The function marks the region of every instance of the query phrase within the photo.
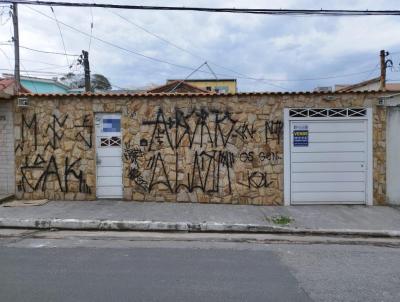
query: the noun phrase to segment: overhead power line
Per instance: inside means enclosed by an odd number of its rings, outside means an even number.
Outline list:
[[[47,51],[35,49],[29,47],[23,46],[20,45],[20,49],[21,48],[37,52],[45,53],[50,54],[66,56],[70,56],[79,57],[79,55],[75,54],[61,53],[57,52]]]
[[[85,32],[63,22],[58,20],[58,23],[77,32],[108,45],[145,58],[156,62],[170,65],[179,68],[193,71],[197,68],[195,68],[179,64],[171,62],[161,59],[149,56],[127,48],[121,46],[103,39],[93,35]],[[282,89],[287,90],[287,88],[282,86],[267,82],[269,80],[259,79],[255,79],[248,77],[247,79],[255,80],[260,81],[264,81],[268,85]],[[55,21],[56,19],[44,13],[29,6],[26,7],[42,15],[51,20]],[[227,77],[232,77],[232,75],[222,74],[217,75]],[[211,72],[203,71],[198,71],[207,74],[212,74]],[[239,78],[247,78],[245,77],[236,77]]]
[[[90,52],[91,48],[92,38],[94,23],[93,12],[92,13],[92,8],[90,8],[91,19],[90,28],[90,35],[88,48],[88,52]]]
[[[145,55],[130,49],[126,48],[92,35],[88,33],[82,31],[74,27],[63,22],[58,20],[58,23],[84,35],[98,41],[111,46],[154,61],[161,63],[169,64],[169,65],[180,68],[193,71],[195,68],[174,63],[168,61],[153,57]],[[363,71],[349,74],[341,75],[328,76],[315,78],[301,79],[271,79],[259,77],[251,77],[244,75],[235,77],[239,79],[259,81],[265,82],[266,84],[283,89],[287,89],[286,88],[269,82],[284,82],[307,81],[321,80],[325,79],[336,78],[351,76],[364,73],[371,72],[371,70],[366,70],[368,71]],[[54,21],[56,21],[56,19],[29,6],[28,6],[26,7]],[[22,48],[30,49],[30,50],[54,54],[64,55],[66,54],[54,52],[42,51],[23,46]],[[218,73],[217,75],[225,77],[232,77],[232,75]],[[212,74],[213,73],[201,70],[202,73]],[[76,55],[70,54],[72,56],[80,56]],[[233,71],[234,72],[240,75],[240,73]]]
[[[223,8],[201,7],[188,7],[166,6],[121,5],[113,4],[90,3],[78,2],[66,2],[44,1],[9,0],[2,2],[9,3],[27,4],[34,5],[53,6],[76,7],[96,7],[120,9],[141,10],[175,11],[193,11],[215,13],[229,13],[252,14],[277,15],[307,15],[330,16],[361,16],[384,15],[389,15],[396,16],[400,15],[400,10],[356,10],[334,9],[322,9],[318,10],[312,9],[274,9],[252,8]]]
[[[57,55],[68,56],[78,57],[81,55],[76,54],[72,54],[56,52],[41,50],[36,49],[25,46],[20,45],[19,47],[25,49],[37,52],[51,54]],[[5,45],[12,46],[12,44],[10,43],[0,43],[0,45]]]
[[[24,69],[20,71],[22,72],[29,73],[33,73],[43,75],[43,76],[46,75],[52,76],[53,75],[65,75],[65,73],[59,72],[44,71],[34,70],[28,70],[24,68],[22,68]],[[14,70],[15,69],[4,68],[0,68],[0,70],[9,72],[13,72]]]
[[[375,71],[379,69],[377,64],[373,69],[370,69],[362,71],[351,73],[338,75],[324,76],[317,77],[313,78],[291,79],[268,79],[272,81],[283,82],[291,82],[310,81],[322,80],[331,79],[345,77],[349,77],[351,76],[358,75]]]
[[[9,64],[10,68],[13,68],[10,57],[7,55],[5,51],[0,48],[0,51],[7,60],[8,64]]]
[[[92,35],[76,28],[61,21],[58,22],[63,25],[65,25],[64,26],[84,35],[108,45],[142,57],[155,61],[159,63],[163,63],[180,68],[191,70],[195,69],[194,68],[174,63],[164,60],[149,56],[130,49],[123,47],[111,42],[105,40],[94,35]],[[53,20],[55,19],[46,14],[28,6],[28,8],[44,16],[49,19]]]
[[[34,72],[42,73],[47,73],[46,71],[52,70],[56,70],[65,69],[69,67],[67,66],[62,66],[58,67],[48,67],[42,68],[44,67],[38,68],[33,69],[35,70],[29,70],[27,71]]]
[[[62,43],[64,51],[67,64],[68,65],[70,65],[67,53],[65,44],[61,29],[60,25],[59,25],[57,17],[54,10],[52,6],[50,6],[50,8],[53,14],[58,28]]]
[[[50,66],[59,67],[69,68],[70,65],[63,65],[50,63],[37,60],[25,59],[20,59],[20,61],[32,62],[34,63],[46,65]]]
[[[22,63],[21,61],[21,65],[24,73],[25,73],[30,77],[32,77],[29,71],[27,71],[25,67]],[[34,88],[36,93],[38,93],[38,90],[35,82],[32,82]],[[15,78],[15,73],[14,76]]]
[[[182,80],[180,81],[169,91],[170,93],[175,91],[180,85],[188,79],[195,73],[199,70],[200,70],[201,67],[207,64],[207,62],[202,63],[199,67],[198,67],[194,70],[187,76]]]
[[[92,37],[92,39],[96,40],[108,45],[119,49],[145,58],[156,62],[170,65],[179,68],[193,71],[197,68],[195,68],[179,64],[146,55],[121,46],[103,39],[91,34],[85,32],[61,21],[57,21],[64,26],[82,34],[89,37]],[[286,88],[275,84],[269,83],[268,80],[262,79],[254,79],[249,77],[248,79],[260,81],[265,81],[265,83],[271,86],[277,87],[281,89],[286,89]],[[54,18],[44,13],[29,6],[26,7],[46,17],[47,18],[55,21]],[[219,76],[228,77],[232,77],[232,75],[222,74],[218,74]],[[203,71],[198,71],[207,74],[212,74],[211,72]],[[246,78],[244,77],[236,77],[239,78]]]
[[[260,81],[283,82],[300,82],[307,81],[324,80],[338,78],[350,77],[356,75],[364,74],[366,73],[370,73],[378,69],[378,64],[372,69],[370,69],[352,73],[335,75],[322,76],[311,78],[289,79],[282,79],[266,78],[260,77],[240,76],[236,78],[247,80]],[[35,49],[29,47],[23,46],[19,47],[22,48],[38,52],[53,54],[60,55],[65,55],[64,53],[52,52]],[[194,70],[195,68],[184,66],[178,65],[178,67],[184,68],[188,70]],[[226,74],[216,73],[216,75],[221,76],[232,76]],[[213,73],[200,70],[198,72],[211,74]],[[163,60],[163,63],[171,64],[175,66],[175,64]],[[12,46],[11,44],[7,43],[0,43],[2,45]],[[78,57],[80,55],[70,54],[66,54],[69,56],[74,56]],[[127,49],[123,48],[124,51],[130,51]],[[45,63],[45,62],[36,61],[39,63]],[[54,65],[56,64],[47,64],[50,65]],[[25,61],[29,61],[26,58]],[[34,62],[36,60],[30,60]],[[61,21],[59,22],[64,25]]]
[[[373,73],[375,71],[379,69],[378,66],[379,68],[379,63],[377,63],[374,68],[375,69],[372,69],[364,79],[363,81],[364,81],[368,80]]]
[[[152,32],[141,25],[138,24],[134,22],[120,14],[117,13],[112,10],[108,10],[108,11],[129,23],[130,24],[136,27],[150,35],[166,43],[171,46],[192,56],[203,61],[210,63],[215,66],[241,76],[244,77],[248,77],[248,76],[244,74],[227,67],[223,66],[218,63],[214,62],[191,51],[187,50],[187,49],[176,44],[164,38],[159,35]],[[213,71],[212,74],[216,77],[215,73]],[[209,67],[208,63],[207,66]]]
[[[62,65],[45,62],[37,60],[27,59],[21,59],[20,57],[20,61],[21,61],[26,62],[33,62],[33,63],[46,65],[51,67],[41,68],[39,68],[34,70],[30,70],[30,72],[34,72],[43,73],[43,70],[48,70],[63,69],[63,68],[67,70],[66,72],[70,72],[70,67],[75,64],[76,59],[69,65]],[[10,58],[5,52],[2,48],[0,48],[0,52],[2,52],[4,56],[8,57],[9,64],[11,64],[11,59],[14,60],[14,58]],[[12,45],[1,43],[0,44],[1,45],[11,46]],[[22,67],[24,68],[23,72],[25,72],[26,68]],[[20,64],[23,66],[22,63]],[[9,70],[12,71],[14,70]]]
[[[12,68],[11,60],[9,56],[1,49],[0,50],[7,59],[11,68]],[[26,70],[24,66],[21,61],[21,65],[24,71],[22,71],[28,74],[29,77],[31,75]],[[37,92],[37,88],[35,83],[33,83],[33,86],[36,92]],[[15,71],[14,69],[10,69],[11,71]],[[3,69],[6,70],[8,69]]]
[[[164,38],[159,35],[152,32],[141,25],[138,24],[134,22],[120,14],[112,10],[107,10],[111,13],[126,21],[128,23],[136,27],[150,35],[174,47],[175,48],[187,53],[199,59],[204,60],[204,58],[170,41]]]

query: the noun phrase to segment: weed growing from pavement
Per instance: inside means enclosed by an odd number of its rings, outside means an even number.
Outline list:
[[[287,225],[294,221],[291,217],[282,215],[278,215],[270,217],[266,217],[267,221],[271,222],[271,220],[274,224],[283,225]]]

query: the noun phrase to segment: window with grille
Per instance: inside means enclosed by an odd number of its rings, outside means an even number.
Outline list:
[[[100,141],[100,145],[101,147],[116,146],[121,146],[121,138],[119,137],[110,137],[108,138],[101,138]]]

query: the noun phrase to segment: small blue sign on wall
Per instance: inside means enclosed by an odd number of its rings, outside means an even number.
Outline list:
[[[309,146],[309,135],[308,126],[306,125],[296,125],[294,126],[293,135],[293,146],[298,147],[305,147]]]

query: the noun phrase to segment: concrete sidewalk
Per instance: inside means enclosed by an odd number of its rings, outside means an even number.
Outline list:
[[[172,231],[213,232],[239,232],[282,233],[365,236],[400,237],[400,208],[381,206],[293,206],[289,207],[275,206],[254,206],[178,203],[132,202],[102,200],[104,201],[51,201],[46,204],[39,206],[7,207],[3,204],[0,208],[0,227],[9,228],[20,228],[100,230]],[[280,216],[289,217],[293,220],[287,225],[278,224],[271,218]]]

